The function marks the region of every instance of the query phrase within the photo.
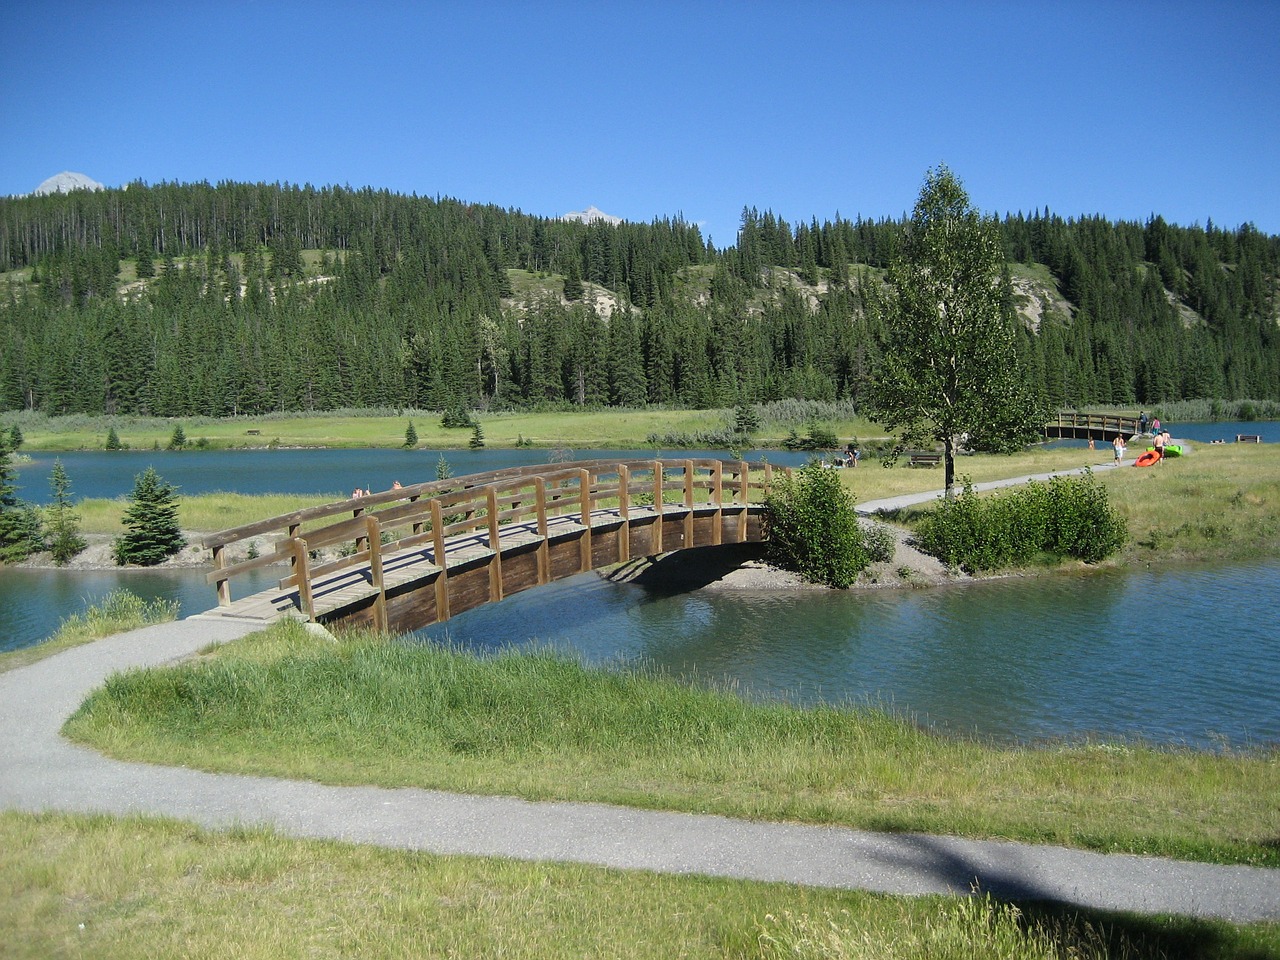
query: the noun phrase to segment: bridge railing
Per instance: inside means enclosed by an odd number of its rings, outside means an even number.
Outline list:
[[[235,578],[272,564],[289,563],[291,573],[278,581],[281,589],[297,587],[303,611],[315,619],[310,587],[317,578],[367,564],[376,589],[381,593],[384,556],[417,547],[428,547],[434,564],[444,572],[448,564],[448,546],[476,546],[501,554],[503,529],[546,539],[552,524],[570,522],[585,530],[584,550],[589,552],[593,513],[612,509],[625,524],[638,509],[660,514],[680,510],[690,517],[698,507],[741,508],[764,500],[776,470],[771,465],[704,459],[673,460],[582,461],[514,468],[427,482],[309,508],[213,534],[202,539],[203,546],[212,551],[213,567],[206,579],[216,586],[219,606],[232,603],[230,584]],[[339,557],[319,561],[319,551],[338,547]],[[269,540],[266,551],[248,549],[259,539]],[[657,549],[661,550],[661,525],[657,526]]]
[[[1059,411],[1055,420],[1045,424],[1045,436],[1066,436],[1095,435],[1100,437],[1118,435],[1131,436],[1139,432],[1139,422],[1137,417],[1067,411]]]

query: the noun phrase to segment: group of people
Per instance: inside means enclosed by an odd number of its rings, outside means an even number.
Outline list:
[[[350,499],[359,499],[367,496],[371,496],[371,490],[368,488],[362,488],[357,486],[351,494]],[[391,489],[401,489],[402,485],[399,480],[395,480],[392,485]]]
[[[1153,441],[1152,446],[1158,455],[1156,463],[1162,463],[1165,457],[1165,449],[1171,442],[1170,432],[1162,426],[1158,417],[1153,417],[1149,422],[1146,412],[1142,411],[1138,419],[1139,431],[1139,436],[1150,435]],[[1126,449],[1126,444],[1123,436],[1118,434],[1113,441],[1115,463],[1119,465],[1123,459]]]
[[[829,463],[825,458],[820,461],[823,466],[839,468],[856,467],[861,459],[860,449],[851,443],[848,445],[843,453],[837,453]]]

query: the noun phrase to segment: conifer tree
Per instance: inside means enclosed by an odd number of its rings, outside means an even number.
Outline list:
[[[176,424],[167,447],[168,450],[183,450],[187,443],[185,432],[181,424]]]
[[[70,493],[70,481],[60,460],[56,458],[50,478],[53,501],[48,510],[49,545],[55,565],[62,566],[88,546],[79,529],[80,518],[73,508]]]
[[[114,543],[114,555],[118,565],[133,564],[148,566],[159,564],[187,544],[181,533],[178,520],[178,501],[173,487],[161,478],[151,466],[146,471],[136,477],[133,491],[128,498],[131,502],[124,515],[125,533]]]
[[[123,445],[120,440],[114,426],[108,428],[109,429],[105,444],[105,449],[109,451],[115,451],[123,449]]]
[[[39,511],[19,499],[16,495],[16,487],[10,459],[12,453],[7,435],[0,434],[0,563],[17,562],[43,546],[43,533]]]
[[[403,447],[407,449],[411,449],[415,448],[419,441],[417,433],[412,420],[410,418],[405,433]]]
[[[472,435],[469,441],[469,447],[472,449],[484,448],[485,443],[480,423],[478,421],[474,423]]]

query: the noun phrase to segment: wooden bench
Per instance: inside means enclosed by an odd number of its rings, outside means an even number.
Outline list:
[[[926,466],[932,467],[938,465],[942,460],[942,455],[934,453],[920,453],[916,454],[911,454],[908,462],[909,467]]]
[[[1236,437],[1236,442],[1241,443],[1261,443],[1261,435],[1254,435],[1238,434]]]

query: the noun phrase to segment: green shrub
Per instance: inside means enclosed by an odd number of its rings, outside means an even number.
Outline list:
[[[1106,490],[1088,473],[1082,478],[1053,477],[1047,485],[1033,482],[1016,492],[981,500],[967,480],[960,496],[943,502],[918,525],[917,536],[921,549],[951,566],[973,572],[1028,564],[1041,554],[1096,563],[1119,550],[1128,538],[1125,522],[1108,501]]]
[[[862,529],[862,535],[866,552],[870,561],[886,563],[893,559],[896,547],[896,538],[893,532],[887,525],[876,522]]]
[[[811,464],[776,482],[765,501],[765,525],[769,542],[768,555],[771,562],[798,573],[808,581],[838,588],[848,587],[868,564],[869,559],[851,497],[842,485],[836,472],[816,464]]]

